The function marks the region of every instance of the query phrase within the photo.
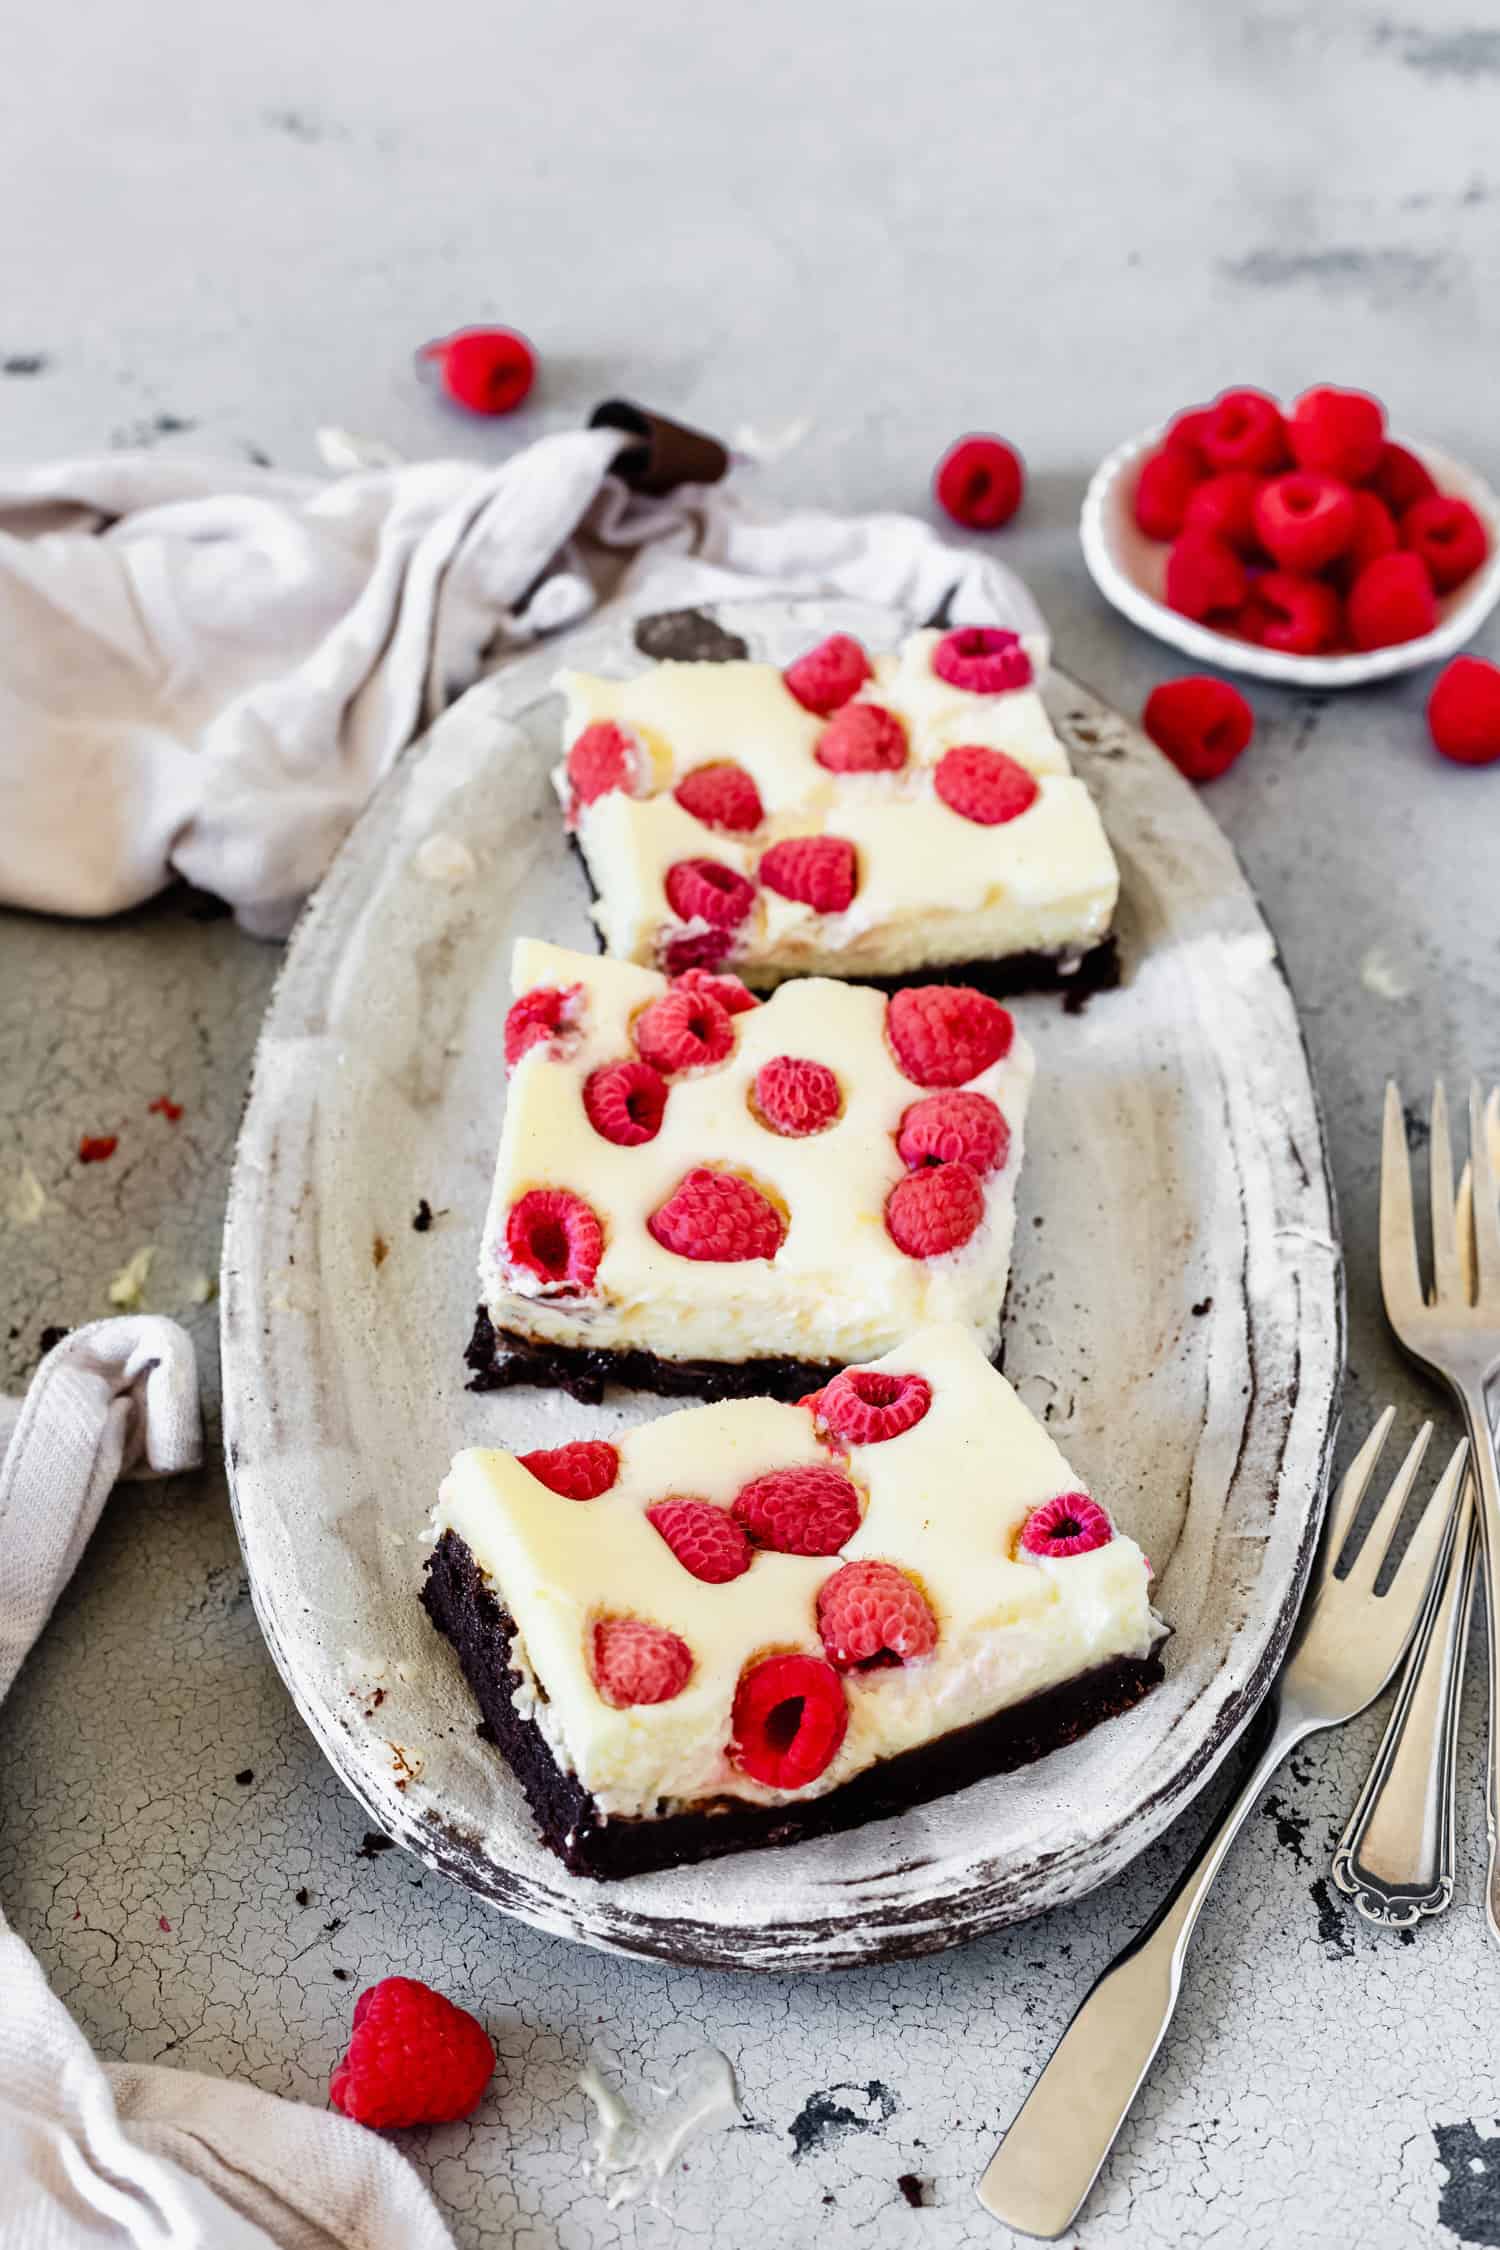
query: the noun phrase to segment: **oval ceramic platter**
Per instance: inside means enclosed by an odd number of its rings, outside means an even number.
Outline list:
[[[857,603],[729,602],[662,623],[611,615],[512,663],[453,708],[372,802],[299,925],[264,1027],[232,1185],[223,1272],[224,1425],[234,1503],[262,1630],[301,1711],[340,1776],[389,1835],[509,1914],[591,1945],[719,1967],[820,1969],[936,1950],[1077,1896],[1119,1873],[1201,1786],[1258,1705],[1286,1643],[1316,1535],[1343,1352],[1341,1268],[1319,1115],[1293,1005],[1269,932],[1224,837],[1166,760],[1082,688],[1054,674],[1047,699],[1076,763],[1096,793],[1123,869],[1124,986],[1070,1016],[1052,996],[1017,1003],[1039,1058],[1006,1330],[1006,1370],[1078,1467],[1154,1558],[1158,1606],[1173,1626],[1164,1685],[1135,1710],[1042,1762],[902,1816],[825,1839],[608,1885],[571,1877],[537,1839],[518,1785],[484,1740],[453,1656],[418,1606],[426,1517],[451,1453],[472,1442],[525,1450],[662,1412],[662,1402],[620,1392],[594,1410],[542,1389],[471,1395],[461,1360],[477,1296],[472,1272],[504,1100],[501,1041],[512,940],[525,933],[591,949],[584,880],[566,846],[546,773],[558,754],[557,664],[625,673],[653,652],[751,653],[781,664],[833,629],[889,646],[907,622]]]

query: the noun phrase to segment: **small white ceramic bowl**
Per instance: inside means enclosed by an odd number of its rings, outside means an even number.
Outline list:
[[[1436,629],[1416,640],[1366,652],[1305,657],[1259,646],[1216,631],[1168,608],[1163,597],[1168,544],[1146,538],[1134,521],[1132,503],[1139,466],[1165,436],[1165,425],[1127,441],[1102,462],[1089,483],[1079,527],[1086,564],[1098,588],[1117,609],[1146,631],[1190,655],[1226,669],[1290,685],[1319,688],[1354,686],[1413,669],[1449,656],[1468,642],[1500,597],[1500,502],[1478,474],[1432,447],[1406,438],[1399,439],[1425,464],[1444,494],[1465,499],[1484,520],[1491,547],[1486,562],[1465,584],[1440,600]]]

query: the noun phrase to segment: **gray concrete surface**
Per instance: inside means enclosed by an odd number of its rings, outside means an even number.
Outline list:
[[[230,12],[164,0],[11,12],[0,92],[0,448],[17,462],[136,441],[311,466],[315,425],[335,421],[416,452],[493,454],[621,389],[725,431],[807,432],[752,479],[769,500],[921,508],[935,455],[964,426],[1000,427],[1030,458],[1030,501],[1004,544],[1049,611],[1062,661],[1129,711],[1172,662],[1103,608],[1084,578],[1072,526],[1089,465],[1119,435],[1227,381],[1355,380],[1384,393],[1399,424],[1500,471],[1492,403],[1500,334],[1500,9],[1212,8],[1162,0],[1040,6],[770,1],[718,17],[683,0],[413,11],[379,0]],[[1092,1974],[1160,1894],[1205,1809],[1104,1895],[948,1959],[826,1981],[737,1980],[606,1961],[497,1921],[395,1852],[362,1857],[363,1819],[320,1762],[259,1642],[217,1468],[190,1482],[122,1492],[0,1720],[0,1896],[95,2042],[317,2098],[359,1984],[401,1968],[470,1998],[497,2034],[502,2069],[473,2124],[406,2138],[468,2250],[650,2244],[976,2244],[1009,2239],[972,2204],[972,2178]],[[1376,1719],[1299,1758],[1240,1845],[1196,1945],[1177,2029],[1088,2211],[1085,2244],[1500,2244],[1499,1969],[1478,1913],[1479,1709],[1471,1692],[1462,1791],[1464,1870],[1453,1913],[1403,1945],[1357,1926],[1325,1884],[1327,1854],[1375,1741]],[[1422,679],[1335,700],[1257,690],[1258,742],[1213,796],[1282,937],[1327,1106],[1349,1251],[1352,1422],[1392,1395],[1408,1427],[1435,1403],[1384,1338],[1374,1284],[1374,1157],[1381,1078],[1500,1073],[1495,872],[1500,777],[1443,767],[1424,743]],[[175,898],[102,928],[0,923],[0,1213],[25,1161],[51,1201],[34,1227],[0,1221],[0,1383],[23,1383],[45,1328],[102,1312],[109,1276],[143,1243],[160,1245],[147,1302],[190,1321],[215,1390],[214,1314],[191,1300],[216,1251],[229,1151],[274,955]],[[655,2211],[610,2212],[589,2185],[578,2063],[600,2037],[636,2083],[708,2038],[736,2062],[747,2127],[707,2144]],[[411,378],[410,351],[430,333],[487,316],[524,326],[544,359],[536,406],[493,428],[455,420]],[[121,1134],[112,1164],[78,1168],[82,1131]],[[175,1127],[146,1107],[162,1091],[185,1105]]]

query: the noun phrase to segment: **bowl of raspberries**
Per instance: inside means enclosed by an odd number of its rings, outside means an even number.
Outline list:
[[[1434,661],[1465,644],[1500,596],[1500,501],[1473,472],[1429,446],[1390,437],[1380,401],[1364,392],[1321,385],[1284,407],[1262,390],[1235,387],[1117,449],[1097,470],[1085,500],[1081,530],[1086,563],[1105,597],[1145,630],[1200,658],[1260,677],[1311,687],[1354,685]]]

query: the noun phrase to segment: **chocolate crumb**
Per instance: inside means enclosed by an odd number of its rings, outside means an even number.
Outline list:
[[[236,1784],[242,1787],[246,1787],[252,1784],[254,1777],[253,1769],[248,1768],[238,1771],[234,1777]]]
[[[347,1968],[335,1967],[332,1972],[334,1978],[339,1981],[348,1981],[351,1973]]]
[[[7,376],[33,376],[43,372],[49,364],[46,354],[39,352],[18,352],[7,354],[0,362],[0,372]]]
[[[45,1356],[71,1332],[66,1326],[50,1325],[42,1329],[39,1341],[40,1356]]]
[[[296,1904],[300,1907],[306,1907],[309,1903],[309,1890],[305,1887],[300,1887],[294,1895]]]
[[[343,1918],[336,1916],[324,1924],[324,1933],[331,1935],[336,1933],[343,1925]]]
[[[372,1859],[379,1854],[394,1848],[394,1840],[386,1834],[376,1831],[368,1831],[364,1836],[356,1856],[367,1859]]]
[[[424,1233],[430,1230],[433,1223],[433,1214],[429,1201],[424,1197],[419,1200],[418,1208],[411,1222],[413,1231]]]
[[[372,1250],[372,1259],[374,1267],[377,1271],[384,1263],[389,1253],[389,1245],[383,1236],[378,1234],[373,1237]]]
[[[925,2199],[923,2183],[915,2174],[908,2173],[898,2176],[896,2184],[907,2204],[913,2208],[922,2208]]]
[[[1208,1296],[1194,1303],[1191,1308],[1192,1316],[1197,1317],[1204,1317],[1211,1311],[1214,1301],[1212,1296]]]

